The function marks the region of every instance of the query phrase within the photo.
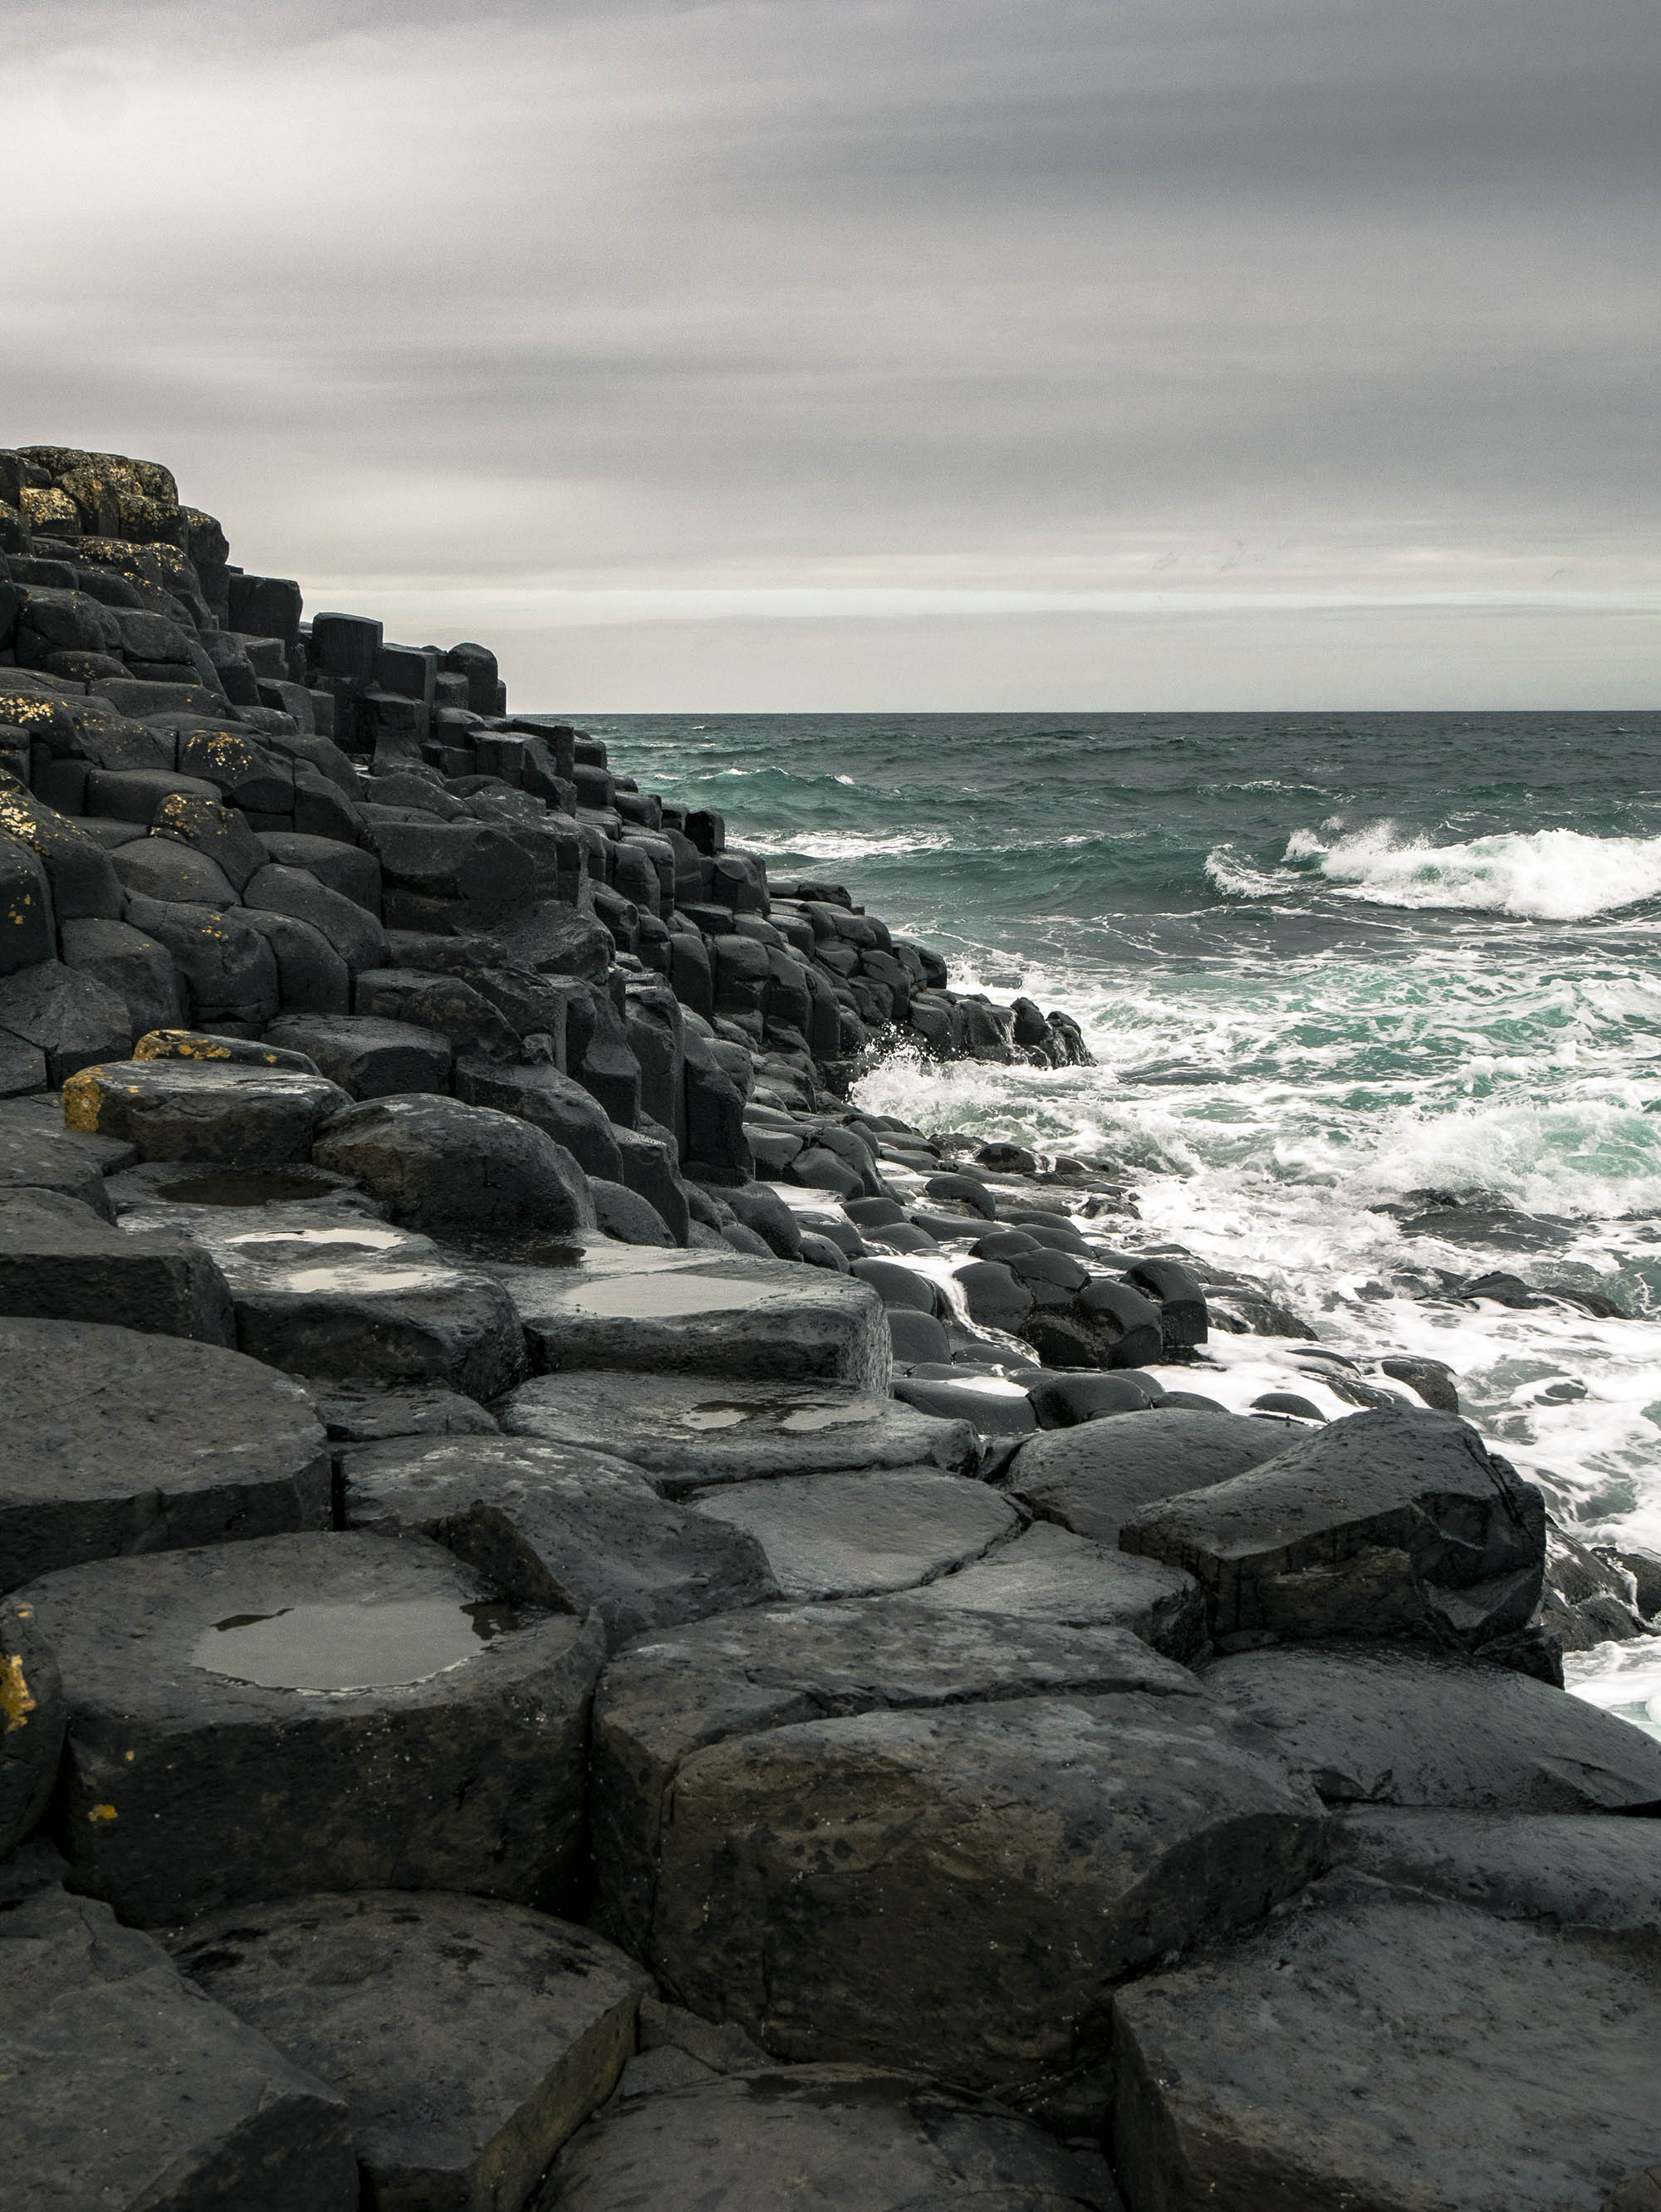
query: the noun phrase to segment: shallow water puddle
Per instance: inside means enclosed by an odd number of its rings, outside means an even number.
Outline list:
[[[430,1679],[472,1658],[495,1637],[518,1626],[514,1607],[495,1601],[464,1604],[446,1599],[420,1598],[380,1604],[301,1604],[266,1614],[238,1614],[213,1624],[199,1637],[190,1655],[194,1665],[257,1686],[315,1692],[336,1692],[407,1686]]]
[[[620,1277],[582,1286],[562,1302],[569,1310],[583,1314],[614,1318],[666,1318],[703,1312],[743,1310],[765,1303],[779,1295],[776,1286],[696,1276],[682,1271],[666,1270],[660,1273]]]

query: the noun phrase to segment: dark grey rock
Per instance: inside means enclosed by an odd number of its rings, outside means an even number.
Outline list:
[[[968,1208],[973,1213],[985,1219],[995,1219],[998,1214],[995,1201],[986,1186],[978,1177],[958,1174],[947,1173],[933,1176],[925,1182],[924,1189],[928,1198],[940,1202],[954,1202]]]
[[[277,967],[280,1002],[286,1009],[328,1015],[344,1015],[351,1004],[350,976],[345,963],[324,935],[309,924],[282,914],[246,909],[246,920],[271,946]]]
[[[0,1190],[56,1189],[88,1205],[106,1218],[113,1218],[105,1188],[105,1174],[130,1164],[137,1155],[130,1144],[92,1134],[72,1132],[64,1128],[60,1104],[48,1098],[21,1099],[0,1103]]]
[[[38,1319],[94,1322],[228,1346],[234,1340],[229,1292],[212,1255],[186,1236],[161,1226],[149,1233],[128,1234],[110,1225],[82,1201],[51,1191],[0,1191],[0,1313]]]
[[[514,1269],[505,1273],[538,1372],[606,1370],[846,1387],[870,1395],[885,1395],[891,1374],[890,1345],[883,1310],[871,1289],[847,1279],[767,1259],[662,1253],[630,1247],[628,1266],[595,1265],[604,1255],[590,1251],[581,1268]]]
[[[317,1412],[332,1442],[363,1443],[404,1437],[496,1434],[499,1425],[483,1407],[459,1394],[438,1389],[345,1389],[326,1388],[316,1396]]]
[[[117,1923],[106,1905],[48,1887],[0,1913],[0,2136],[6,2143],[8,2203],[24,2212],[115,2206],[188,2212],[357,2212],[360,2187],[344,2104],[261,2036],[182,1978],[162,1949],[147,1936]]]
[[[621,1162],[621,1181],[628,1188],[647,1201],[664,1221],[674,1243],[683,1247],[688,1243],[691,1218],[687,1189],[678,1173],[672,1137],[659,1138],[641,1131],[618,1128],[613,1131]]]
[[[424,1029],[445,1036],[459,1055],[481,1054],[511,1059],[518,1051],[518,1038],[511,1024],[489,999],[462,976],[396,968],[379,968],[360,971],[354,982],[353,1009],[358,1014]]]
[[[917,1374],[897,1376],[893,1387],[896,1399],[922,1413],[941,1420],[967,1420],[983,1435],[1002,1437],[1030,1435],[1037,1427],[1037,1419],[1028,1392],[1017,1387],[1002,1387],[992,1380],[965,1372],[961,1380]]]
[[[616,1183],[624,1179],[617,1133],[601,1105],[577,1080],[551,1065],[520,1065],[492,1061],[469,1054],[459,1060],[455,1073],[456,1095],[472,1104],[518,1115],[564,1146],[587,1175]]]
[[[127,1011],[130,1036],[136,1036],[184,1020],[187,1010],[186,988],[167,948],[122,921],[90,918],[68,921],[61,926],[60,939],[64,964],[112,990]]]
[[[663,1503],[637,1469],[601,1454],[518,1437],[391,1441],[349,1453],[343,1462],[346,1524],[392,1536],[414,1532],[444,1544],[513,1599],[552,1610],[581,1614],[598,1607],[613,1645],[652,1631],[778,1596],[780,1590],[757,1540],[691,1510]]]
[[[173,1923],[225,1905],[330,1890],[442,1888],[551,1905],[575,1874],[584,1811],[583,1751],[588,1703],[604,1648],[599,1623],[519,1612],[439,1546],[350,1533],[277,1537],[66,1569],[25,1591],[58,1656],[70,1714],[62,1823],[76,1885],[140,1925]]]
[[[289,1379],[221,1347],[77,1322],[0,1320],[0,1354],[10,1382],[10,1415],[0,1435],[0,1588],[10,1588],[58,1568],[119,1554],[211,1545],[286,1530],[324,1528],[330,1515],[330,1474],[322,1431],[305,1393]]]
[[[974,1562],[943,1575],[912,1594],[915,1602],[951,1611],[1003,1615],[1030,1623],[1042,1621],[1065,1626],[1123,1627],[1168,1657],[1189,1662],[1206,1646],[1204,1606],[1196,1584],[1180,1571],[1088,1541],[1048,1523],[1038,1522]]]
[[[374,854],[329,837],[298,833],[267,831],[260,834],[260,842],[269,859],[283,867],[303,870],[328,889],[351,900],[378,921],[380,913],[381,870]]]
[[[1457,1414],[1460,1409],[1457,1391],[1451,1370],[1443,1362],[1416,1355],[1390,1355],[1379,1361],[1380,1371],[1408,1384],[1426,1404],[1439,1411]]]
[[[102,1060],[124,1057],[132,1043],[131,1022],[125,1000],[94,975],[60,962],[51,961],[0,979],[0,1036],[13,1037],[43,1054],[48,1084],[58,1089],[76,1071]]]
[[[1208,1689],[1275,1735],[1282,1759],[1310,1778],[1327,1802],[1509,1813],[1654,1812],[1661,1809],[1661,1745],[1629,1724],[1527,1674],[1457,1658],[1429,1657],[1387,1647],[1335,1647],[1245,1652],[1213,1662],[1205,1675]]]
[[[190,1018],[209,1029],[228,1021],[262,1025],[275,1018],[281,1000],[276,957],[266,939],[237,910],[221,911],[198,905],[172,902],[135,894],[128,899],[127,922],[163,946],[184,980],[188,995]]]
[[[964,1421],[932,1419],[872,1394],[788,1382],[704,1381],[648,1375],[560,1372],[525,1382],[499,1408],[507,1432],[617,1455],[648,1472],[660,1492],[671,1497],[722,1484],[850,1469],[932,1466],[958,1474],[972,1468],[977,1453],[975,1435]]]
[[[449,1092],[453,1053],[447,1037],[410,1024],[358,1015],[286,1012],[266,1031],[266,1042],[305,1053],[329,1079],[357,1101],[417,1091]]]
[[[64,1114],[68,1128],[132,1143],[141,1160],[210,1163],[224,1165],[275,1164],[305,1158],[322,1122],[352,1103],[339,1087],[319,1077],[229,1064],[172,1058],[114,1062],[83,1068],[64,1085]]]
[[[810,1601],[907,1589],[982,1554],[1019,1528],[1019,1517],[1008,1500],[987,1486],[928,1468],[900,1468],[872,1472],[823,1474],[740,1484],[700,1494],[697,1509],[753,1536],[760,1544],[780,1589],[790,1598]]]
[[[1329,1835],[1335,1860],[1378,1881],[1488,1912],[1500,1918],[1542,1921],[1555,1926],[1597,1929],[1650,1940],[1661,1934],[1661,1822],[1610,1819],[1602,1814],[1539,1815],[1370,1808],[1348,1811],[1334,1820]]]
[[[97,841],[26,789],[0,778],[0,833],[35,853],[46,872],[52,911],[61,931],[66,922],[90,917],[119,920],[125,896],[107,854]]]
[[[1446,1413],[1405,1407],[1356,1413],[1307,1435],[1274,1459],[1208,1489],[1145,1505],[1120,1531],[1122,1547],[1164,1559],[1193,1574],[1206,1591],[1214,1639],[1239,1636],[1386,1638],[1471,1650],[1524,1628],[1539,1601],[1544,1567],[1544,1506],[1540,1493],[1488,1452],[1473,1428]]]
[[[246,908],[288,916],[316,929],[328,942],[352,977],[383,968],[386,958],[386,936],[377,918],[359,902],[343,890],[332,888],[304,868],[267,863],[249,878],[242,894]]]
[[[320,1072],[308,1055],[259,1040],[171,1026],[143,1035],[136,1042],[132,1056],[135,1060],[187,1060],[258,1068],[271,1068],[316,1077]]]
[[[364,1102],[335,1115],[323,1128],[313,1150],[317,1164],[352,1176],[392,1207],[395,1218],[414,1226],[562,1235],[594,1225],[594,1213],[587,1179],[569,1152],[538,1128],[508,1115],[426,1094],[412,1094]]]
[[[589,1182],[598,1228],[605,1234],[618,1242],[633,1245],[673,1249],[677,1243],[662,1218],[647,1200],[624,1185],[591,1176]]]
[[[1475,2212],[1617,2212],[1642,2206],[1658,2159],[1650,2051],[1661,2028],[1661,1997],[1651,1955],[1612,1950],[1606,1938],[1504,1923],[1463,1907],[1336,1878],[1239,1944],[1122,1991],[1114,2007],[1115,2164],[1133,2206],[1167,2209],[1224,2202],[1250,2212],[1295,2205],[1384,2212],[1418,2203]]]
[[[1022,1447],[1005,1485],[1033,1514],[1102,1544],[1116,1545],[1123,1523],[1148,1502],[1221,1482],[1285,1450],[1290,1431],[1281,1424],[1153,1408],[1127,1416],[1094,1421],[1044,1436]]]
[[[67,1717],[60,1675],[56,1661],[29,1605],[0,1601],[0,1861],[3,1861],[45,1815],[56,1783]]]
[[[1022,1328],[1034,1310],[1033,1291],[1002,1261],[982,1258],[955,1270],[955,1278],[964,1295],[971,1319],[981,1326],[1015,1333]]]
[[[401,2207],[520,2206],[556,2150],[607,2097],[634,2043],[636,2010],[649,1981],[630,1960],[586,1929],[498,1900],[396,1892],[307,1897],[285,1905],[241,1905],[194,1923],[169,1938],[177,1966],[212,1997],[344,2100],[369,2202]]]
[[[213,858],[172,836],[153,832],[150,836],[120,845],[112,855],[113,868],[125,890],[158,902],[220,908],[239,904],[237,890]]]
[[[1123,1370],[1105,1374],[1056,1376],[1030,1385],[1030,1396],[1041,1426],[1049,1431],[1079,1426],[1089,1421],[1165,1404],[1168,1395],[1156,1377],[1144,1370]]]
[[[695,2206],[719,2212],[796,2202],[849,2212],[927,2212],[958,2203],[976,2212],[1117,2212],[1119,2199],[1100,2154],[1064,2145],[1002,2106],[919,2082],[913,2075],[819,2065],[697,2083],[624,2101],[575,2138],[557,2159],[537,2212],[638,2212],[642,2207]]]
[[[727,1201],[741,1224],[760,1236],[775,1256],[793,1261],[801,1257],[801,1230],[794,1211],[762,1183],[731,1188],[726,1194]]]
[[[893,1356],[899,1363],[943,1363],[951,1359],[952,1346],[943,1326],[932,1316],[911,1308],[888,1307],[885,1311]]]
[[[1162,1356],[1164,1343],[1160,1308],[1133,1285],[1095,1276],[1075,1297],[1073,1313],[1084,1332],[1086,1346],[1095,1353],[1095,1364],[1109,1367],[1140,1368]]]

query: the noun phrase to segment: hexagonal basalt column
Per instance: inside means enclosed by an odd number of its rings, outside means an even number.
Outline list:
[[[447,1888],[538,1903],[557,1898],[573,1870],[583,1819],[587,1709],[603,1650],[599,1623],[519,1612],[438,1546],[347,1534],[287,1537],[82,1567],[44,1578],[23,1594],[59,1658],[69,1716],[62,1838],[79,1885],[141,1925],[174,1921],[242,1899],[278,1898],[314,1889]]]

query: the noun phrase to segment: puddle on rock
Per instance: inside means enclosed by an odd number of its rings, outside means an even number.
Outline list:
[[[854,1401],[839,1406],[805,1405],[797,1398],[782,1397],[739,1401],[715,1401],[700,1402],[676,1417],[678,1425],[700,1432],[732,1427],[745,1422],[764,1422],[779,1431],[794,1433],[809,1433],[836,1425],[867,1421],[876,1417],[880,1409],[870,1401]]]
[[[285,1277],[277,1287],[295,1292],[344,1296],[372,1295],[421,1288],[437,1291],[454,1285],[459,1279],[453,1271],[434,1266],[400,1267],[372,1264],[356,1266],[345,1263],[299,1269]]]
[[[213,1624],[200,1635],[190,1656],[198,1667],[257,1686],[326,1692],[410,1686],[466,1662],[496,1636],[519,1626],[516,1610],[507,1602],[419,1598],[383,1603],[301,1604],[266,1614],[237,1614]]]
[[[725,1310],[740,1310],[768,1302],[779,1294],[775,1285],[723,1280],[669,1269],[660,1273],[617,1277],[585,1285],[563,1302],[569,1310],[581,1314],[615,1318],[657,1318]]]
[[[345,1249],[365,1252],[381,1252],[409,1245],[411,1241],[405,1232],[368,1224],[349,1227],[276,1229],[248,1231],[224,1239],[224,1249],[258,1264],[279,1264],[286,1261],[304,1259],[322,1249]]]
[[[289,1171],[220,1169],[181,1176],[178,1180],[154,1186],[154,1195],[170,1203],[246,1207],[329,1197],[343,1188],[338,1180],[296,1169]]]

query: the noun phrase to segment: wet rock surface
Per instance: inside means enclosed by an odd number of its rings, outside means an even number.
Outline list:
[[[0,1348],[13,1398],[10,1418],[0,1432],[0,1584],[10,1589],[52,1570],[99,1559],[222,1543],[327,1525],[331,1478],[322,1430],[307,1395],[293,1381],[225,1348],[88,1323],[8,1318],[0,1322]]]
[[[344,2101],[368,2201],[410,2207],[522,2203],[558,2148],[606,2098],[635,2043],[635,2013],[650,1983],[637,1966],[587,1929],[509,1905],[463,1896],[394,1891],[350,1896],[318,1895],[205,1916],[167,1937],[176,1966],[202,1990]]]
[[[833,1598],[907,1589],[985,1553],[1020,1526],[1009,1502],[983,1485],[926,1468],[897,1468],[873,1473],[823,1474],[732,1486],[702,1494],[692,1510],[750,1534],[758,1542],[782,1593],[798,1599]]]
[[[331,1888],[441,1887],[528,1900],[553,1899],[573,1876],[584,1808],[582,1755],[587,1705],[604,1646],[597,1623],[515,1610],[494,1588],[438,1546],[352,1534],[283,1537],[68,1569],[25,1591],[62,1669],[69,1722],[59,1832],[79,1886],[143,1926],[176,1922],[229,1903]]]
[[[1219,1484],[1282,1452],[1292,1440],[1286,1425],[1248,1419],[1152,1408],[1110,1421],[1093,1421],[1043,1437],[1022,1448],[1006,1481],[1012,1493],[1035,1515],[1102,1544],[1117,1544],[1124,1525],[1145,1505],[1166,1497]]]

